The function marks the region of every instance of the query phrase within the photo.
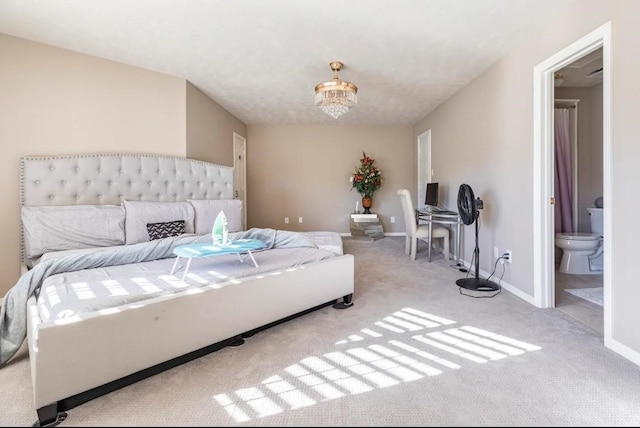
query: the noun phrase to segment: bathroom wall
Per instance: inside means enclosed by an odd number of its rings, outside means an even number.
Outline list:
[[[602,83],[588,87],[555,87],[555,99],[576,99],[580,100],[577,107],[578,115],[577,129],[578,133],[578,216],[577,232],[590,232],[590,221],[587,208],[595,206],[594,202],[596,198],[602,196],[603,192],[603,94]]]

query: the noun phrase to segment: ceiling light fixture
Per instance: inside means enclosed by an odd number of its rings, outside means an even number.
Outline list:
[[[317,84],[315,88],[315,105],[334,118],[338,118],[347,112],[357,104],[357,86],[352,83],[340,80],[338,73],[343,68],[343,63],[337,61],[333,61],[328,64],[334,72],[333,80]]]
[[[560,73],[554,73],[554,86],[561,86],[564,81],[564,75]]]

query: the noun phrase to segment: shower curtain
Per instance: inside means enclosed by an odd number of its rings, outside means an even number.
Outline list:
[[[569,134],[569,109],[565,108],[555,108],[554,115],[554,145],[555,149],[554,162],[555,177],[554,182],[555,206],[555,233],[565,233],[574,231],[573,223],[572,202],[573,198],[572,191],[573,186],[572,179],[572,165],[571,146]]]

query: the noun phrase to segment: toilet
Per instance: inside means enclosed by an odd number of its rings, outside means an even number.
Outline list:
[[[561,262],[558,270],[563,273],[572,274],[602,274],[603,270],[603,209],[596,207],[587,208],[589,213],[591,226],[591,233],[578,232],[568,233],[558,233],[555,237],[555,245],[563,250]]]

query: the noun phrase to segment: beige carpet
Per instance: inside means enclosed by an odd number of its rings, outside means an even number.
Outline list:
[[[345,239],[345,251],[356,256],[356,290],[353,307],[343,311],[328,307],[259,333],[238,347],[229,347],[71,409],[64,426],[640,426],[640,368],[604,347],[601,338],[589,328],[559,311],[538,309],[505,291],[492,298],[473,298],[461,295],[454,281],[465,276],[439,255],[429,263],[422,245],[415,262],[404,255],[404,237],[388,237],[372,243]],[[35,422],[27,356],[23,350],[18,358],[0,371],[0,426],[27,426]]]

